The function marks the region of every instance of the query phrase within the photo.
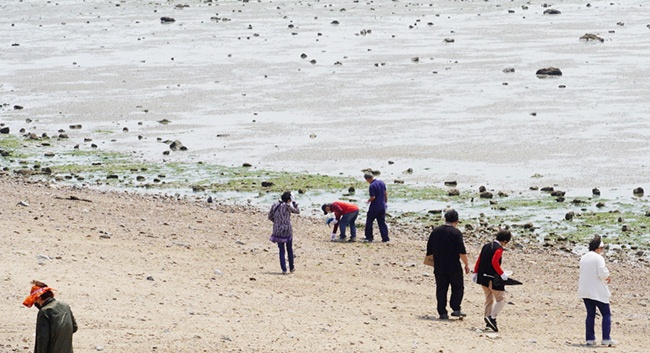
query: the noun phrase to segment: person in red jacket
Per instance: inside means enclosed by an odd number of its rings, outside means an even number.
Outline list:
[[[331,240],[335,242],[336,238],[337,228],[340,228],[340,240],[343,241],[346,239],[345,229],[349,224],[350,230],[350,242],[354,242],[356,239],[356,227],[355,223],[360,209],[354,204],[341,201],[334,201],[336,202],[323,204],[321,208],[325,215],[332,212],[335,216],[331,223],[334,223],[334,227],[331,236]]]
[[[509,243],[512,237],[511,232],[507,230],[501,230],[497,232],[495,240],[489,243],[484,245],[474,267],[473,281],[481,285],[485,295],[484,314],[484,320],[487,327],[498,333],[498,329],[496,317],[506,304],[505,289],[504,282],[509,278],[501,267],[502,255],[504,246]]]

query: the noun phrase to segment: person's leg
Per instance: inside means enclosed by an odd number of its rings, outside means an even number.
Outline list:
[[[453,311],[461,311],[461,305],[464,294],[464,290],[463,275],[462,271],[452,274],[450,278],[451,289],[450,306]]]
[[[481,285],[482,289],[483,289],[485,298],[484,309],[484,317],[490,316],[492,313],[493,304],[494,300],[494,296],[491,289],[488,287]]]
[[[365,239],[369,240],[373,240],[373,225],[374,221],[376,218],[375,211],[371,209],[369,209],[367,215],[365,226],[364,235],[365,233]]]
[[[350,228],[350,238],[352,239],[356,239],[356,222],[358,215],[359,211],[354,211],[356,212],[352,212],[351,215],[349,224]]]
[[[595,341],[595,334],[594,329],[596,310],[596,305],[594,301],[590,299],[583,298],[587,312],[585,323],[586,328],[585,335],[586,341]]]
[[[288,241],[286,244],[287,252],[289,267],[290,272],[293,272],[295,268],[294,265],[294,256],[292,246],[292,241]]]
[[[506,300],[505,290],[496,290],[492,289],[492,293],[496,301],[495,305],[494,305],[490,316],[495,319],[500,312],[505,306],[506,304],[505,298]]]
[[[285,260],[285,243],[279,242],[278,243],[280,264],[283,274],[284,273],[287,271]]]
[[[436,292],[437,308],[438,314],[442,317],[448,314],[446,309],[447,303],[447,295],[450,282],[449,281],[447,274],[443,273],[435,273],[436,285]]]
[[[611,317],[610,304],[601,302],[595,300],[594,303],[598,308],[601,314],[602,318],[602,340],[607,341],[611,340]]]
[[[346,237],[346,228],[348,225],[350,221],[350,215],[349,213],[341,216],[341,218],[339,222],[340,235],[340,239],[345,239]]]
[[[390,240],[388,234],[388,228],[385,220],[386,212],[385,210],[380,210],[382,211],[379,211],[376,218],[377,220],[380,233],[382,240],[382,241],[386,242]]]

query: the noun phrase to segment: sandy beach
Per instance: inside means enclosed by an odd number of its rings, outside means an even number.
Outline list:
[[[31,352],[36,311],[21,306],[32,279],[40,279],[56,289],[57,298],[71,305],[80,327],[74,338],[76,352],[388,352],[630,352],[646,352],[650,313],[646,282],[648,263],[607,261],[612,277],[613,337],[621,343],[615,348],[586,348],[583,344],[584,307],[576,294],[579,255],[518,244],[516,232],[512,246],[505,252],[503,266],[525,285],[508,288],[508,303],[499,318],[500,333],[483,331],[482,291],[467,278],[463,309],[468,315],[464,321],[438,321],[435,309],[433,270],[421,264],[429,229],[391,229],[391,244],[329,243],[327,227],[318,219],[294,215],[296,273],[286,276],[280,274],[276,246],[267,240],[271,227],[264,210],[206,203],[202,201],[64,187],[46,183],[30,183],[4,176],[0,180],[0,192],[5,205],[0,211],[3,293],[0,304],[6,310],[0,332],[0,352]],[[480,245],[490,237],[464,232],[471,264],[475,261]]]

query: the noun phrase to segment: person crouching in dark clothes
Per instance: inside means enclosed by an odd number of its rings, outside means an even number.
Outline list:
[[[501,267],[503,247],[510,242],[512,236],[509,230],[501,230],[497,232],[495,240],[483,246],[474,268],[473,281],[481,285],[485,295],[484,314],[484,320],[487,328],[491,329],[498,333],[497,316],[506,304],[505,297],[506,299],[504,282],[509,278]]]

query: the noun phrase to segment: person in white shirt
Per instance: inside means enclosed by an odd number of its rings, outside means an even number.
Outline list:
[[[615,346],[617,342],[612,339],[610,335],[611,329],[611,314],[609,302],[611,295],[607,284],[611,282],[609,271],[605,265],[605,261],[602,255],[605,245],[602,241],[600,236],[596,235],[589,243],[589,252],[583,255],[580,260],[580,270],[578,290],[578,296],[583,299],[587,312],[585,324],[586,326],[586,345],[591,346],[595,345],[596,341],[594,329],[596,312],[596,307],[600,311],[602,318],[602,345]]]

